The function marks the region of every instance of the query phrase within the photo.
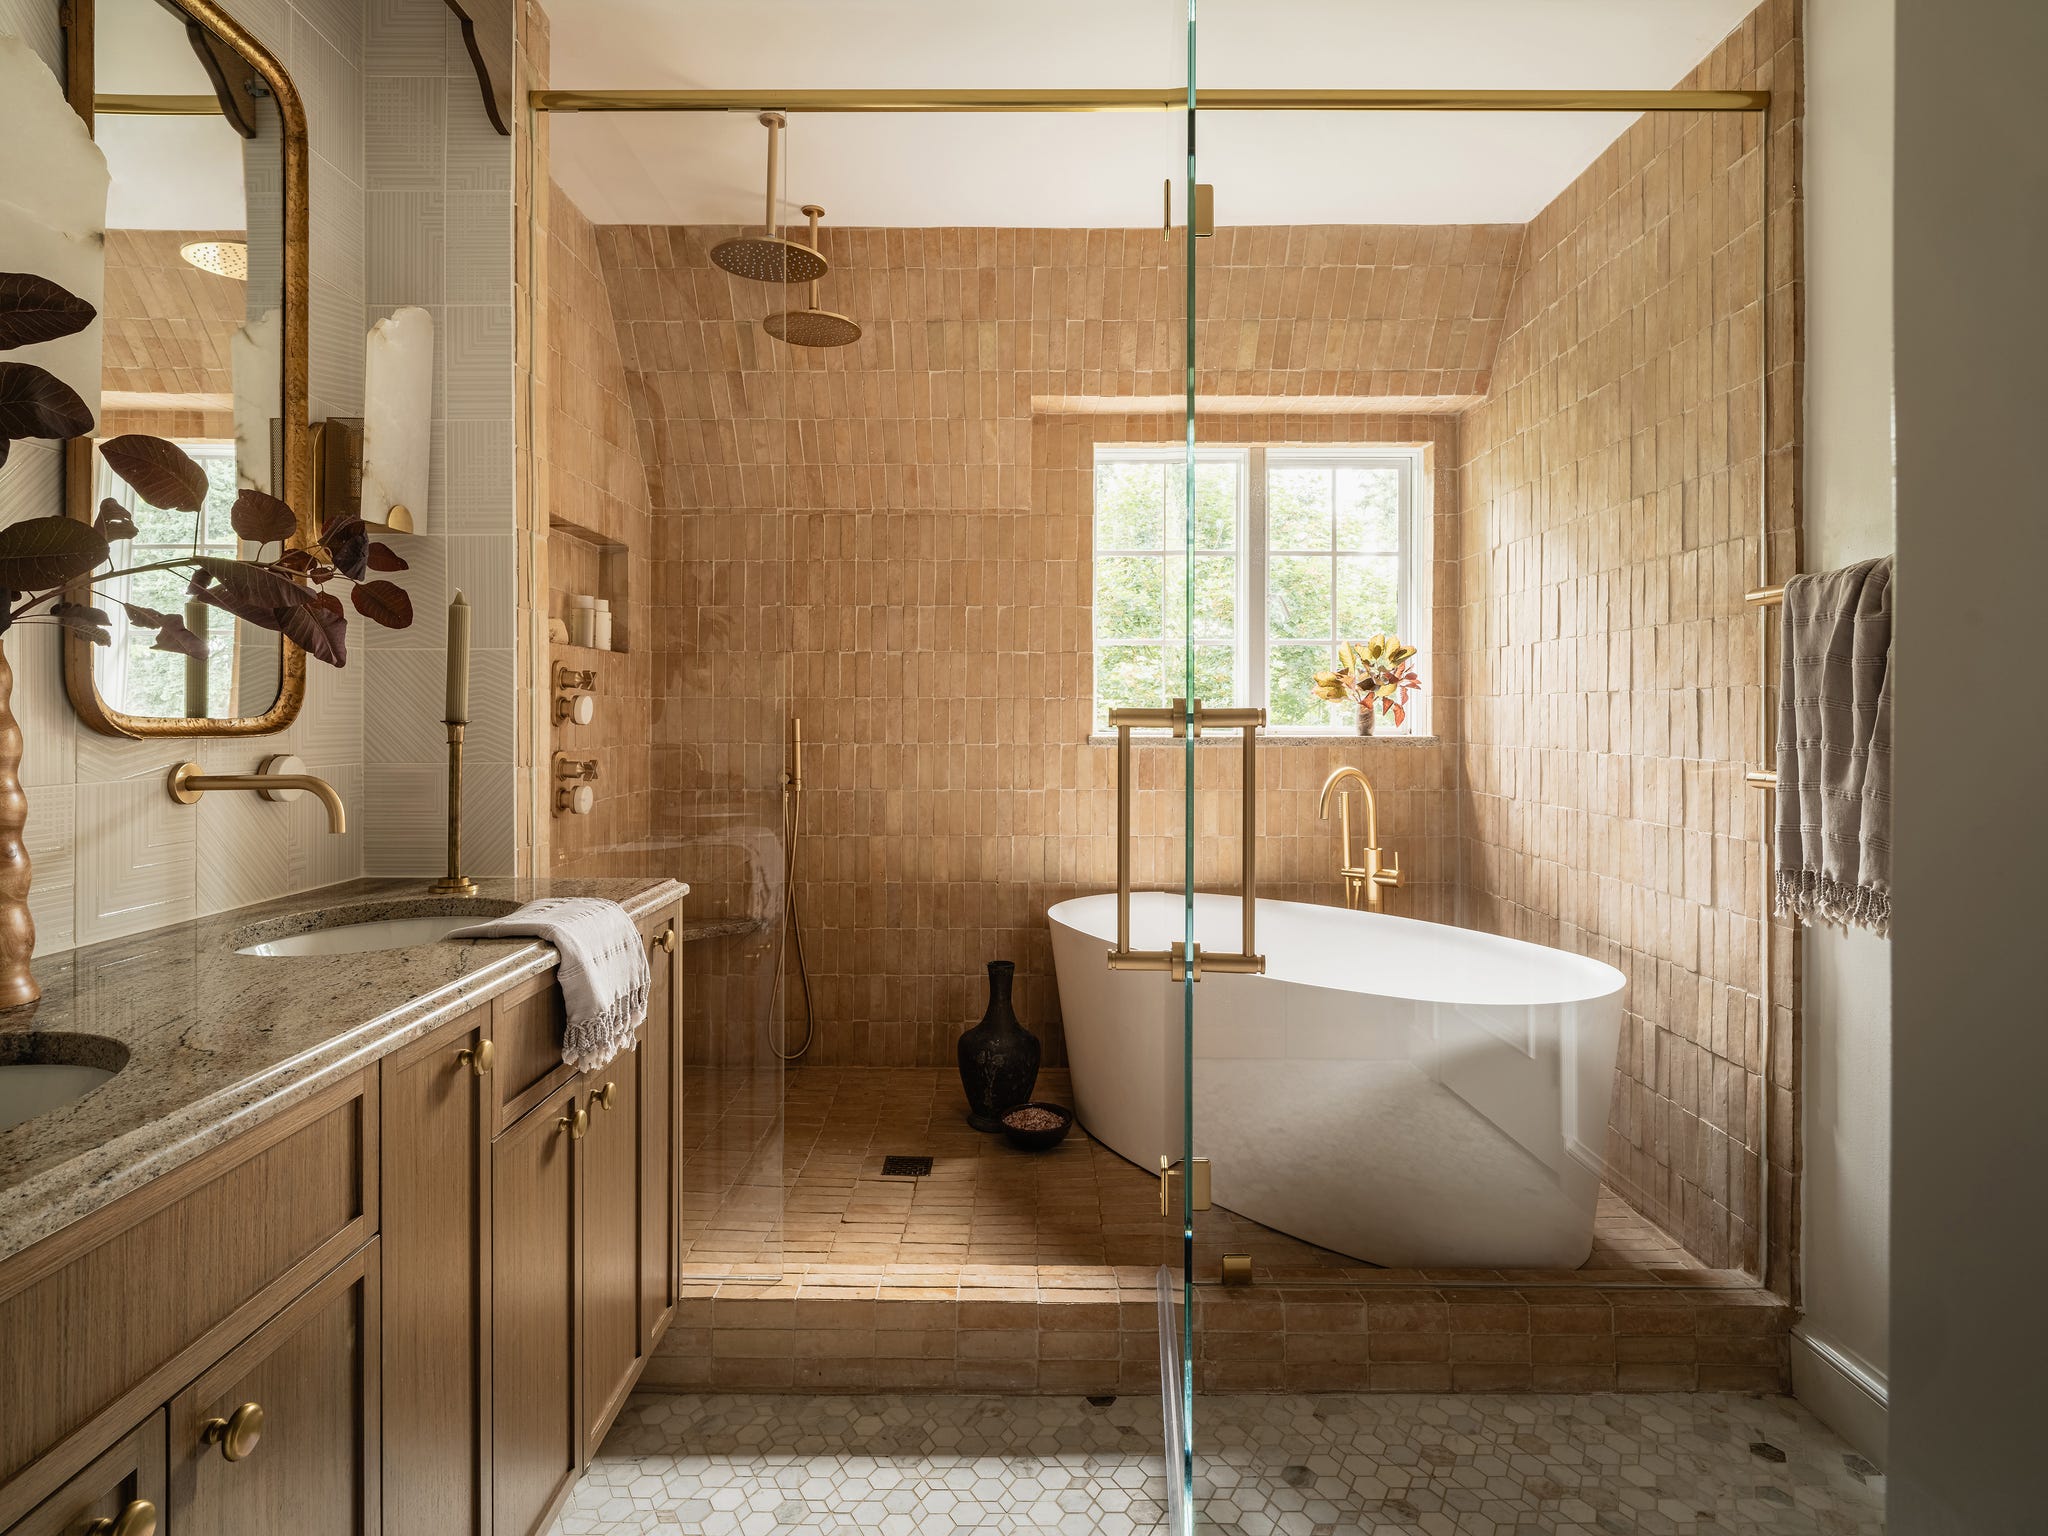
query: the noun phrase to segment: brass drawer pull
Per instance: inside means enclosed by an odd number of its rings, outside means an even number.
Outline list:
[[[494,1060],[494,1042],[486,1039],[473,1049],[466,1047],[456,1053],[457,1062],[468,1067],[475,1076],[482,1077],[490,1071]]]
[[[677,941],[677,936],[672,922],[663,932],[650,940],[650,948],[660,948],[664,953],[674,953]]]
[[[260,1404],[249,1402],[238,1406],[227,1418],[210,1418],[201,1425],[200,1437],[203,1444],[218,1445],[225,1460],[235,1462],[245,1459],[258,1447],[264,1427],[265,1415]]]
[[[617,1084],[607,1080],[602,1089],[592,1094],[591,1103],[607,1111],[612,1110],[615,1106],[617,1094]]]
[[[567,1129],[572,1139],[581,1139],[588,1133],[590,1122],[590,1117],[587,1108],[575,1107],[572,1113],[558,1118],[558,1126]]]
[[[84,1536],[154,1536],[157,1526],[157,1510],[153,1503],[146,1500],[137,1500],[128,1504],[117,1517],[103,1517],[94,1521],[85,1528]]]

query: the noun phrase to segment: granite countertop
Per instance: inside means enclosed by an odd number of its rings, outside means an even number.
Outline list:
[[[118,1073],[79,1100],[0,1133],[0,1259],[6,1258],[407,1043],[517,982],[555,967],[553,947],[526,939],[450,942],[372,953],[293,957],[242,956],[235,943],[334,925],[337,908],[363,908],[353,920],[442,910],[423,879],[354,881],[40,959],[34,968],[44,995],[38,1003],[0,1016],[0,1060],[36,1059],[33,1033],[87,1035],[116,1043],[71,1055],[79,1061],[127,1053]],[[540,896],[599,896],[618,900],[637,921],[681,899],[688,888],[670,878],[482,879],[475,903],[479,920]]]

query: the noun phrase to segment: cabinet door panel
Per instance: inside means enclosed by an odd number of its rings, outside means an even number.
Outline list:
[[[576,1227],[578,1216],[576,1139],[562,1121],[576,1114],[579,1083],[573,1082],[546,1099],[496,1141],[492,1148],[493,1536],[526,1536],[550,1516],[581,1468],[582,1439],[576,1376],[579,1285]]]
[[[136,1506],[144,1503],[156,1512],[157,1531],[169,1531],[163,1513],[166,1500],[165,1451],[165,1414],[159,1410],[69,1481],[8,1532],[6,1536],[82,1536],[96,1520],[119,1520],[126,1512],[139,1528],[147,1517]]]
[[[169,1413],[170,1505],[166,1536],[248,1536],[255,1532],[292,1532],[294,1536],[373,1536],[378,1530],[378,1251],[374,1242],[322,1280],[172,1402]],[[261,1406],[261,1431],[251,1444],[236,1445],[236,1411],[247,1403]],[[210,1439],[209,1425],[230,1428],[225,1439]]]
[[[669,1320],[677,1294],[678,1266],[675,1250],[679,1162],[678,1127],[680,1057],[676,1019],[674,972],[680,955],[672,915],[655,928],[649,952],[652,981],[641,1049],[642,1147],[641,1294],[642,1354],[650,1354]]]
[[[640,1302],[641,1146],[641,1051],[636,1049],[622,1053],[605,1067],[585,1075],[590,1091],[590,1129],[582,1144],[583,1348],[587,1454],[594,1454],[632,1383],[641,1354]]]
[[[383,1514],[389,1529],[455,1536],[484,1530],[489,1496],[489,1133],[485,1105],[495,1054],[485,1049],[490,1011],[483,1007],[383,1062],[382,1330],[384,1411]]]

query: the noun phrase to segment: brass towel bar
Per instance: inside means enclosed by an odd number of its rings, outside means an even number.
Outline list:
[[[1174,980],[1200,980],[1204,971],[1226,974],[1263,974],[1266,960],[1256,949],[1257,841],[1257,733],[1266,723],[1266,710],[1251,708],[1215,708],[1177,698],[1166,708],[1119,708],[1109,712],[1109,724],[1117,731],[1117,938],[1106,959],[1112,970],[1166,970]],[[1241,874],[1242,951],[1235,953],[1207,953],[1199,945],[1177,940],[1164,950],[1134,950],[1131,946],[1131,823],[1132,785],[1131,738],[1132,729],[1171,729],[1177,739],[1199,736],[1203,729],[1238,729],[1243,735],[1242,831],[1243,854]]]

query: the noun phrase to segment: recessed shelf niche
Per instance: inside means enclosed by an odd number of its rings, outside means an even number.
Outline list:
[[[571,598],[579,594],[606,600],[612,616],[611,652],[623,653],[631,650],[632,625],[630,605],[630,547],[577,525],[551,519],[548,552],[549,586],[549,618],[561,621],[574,635]]]

